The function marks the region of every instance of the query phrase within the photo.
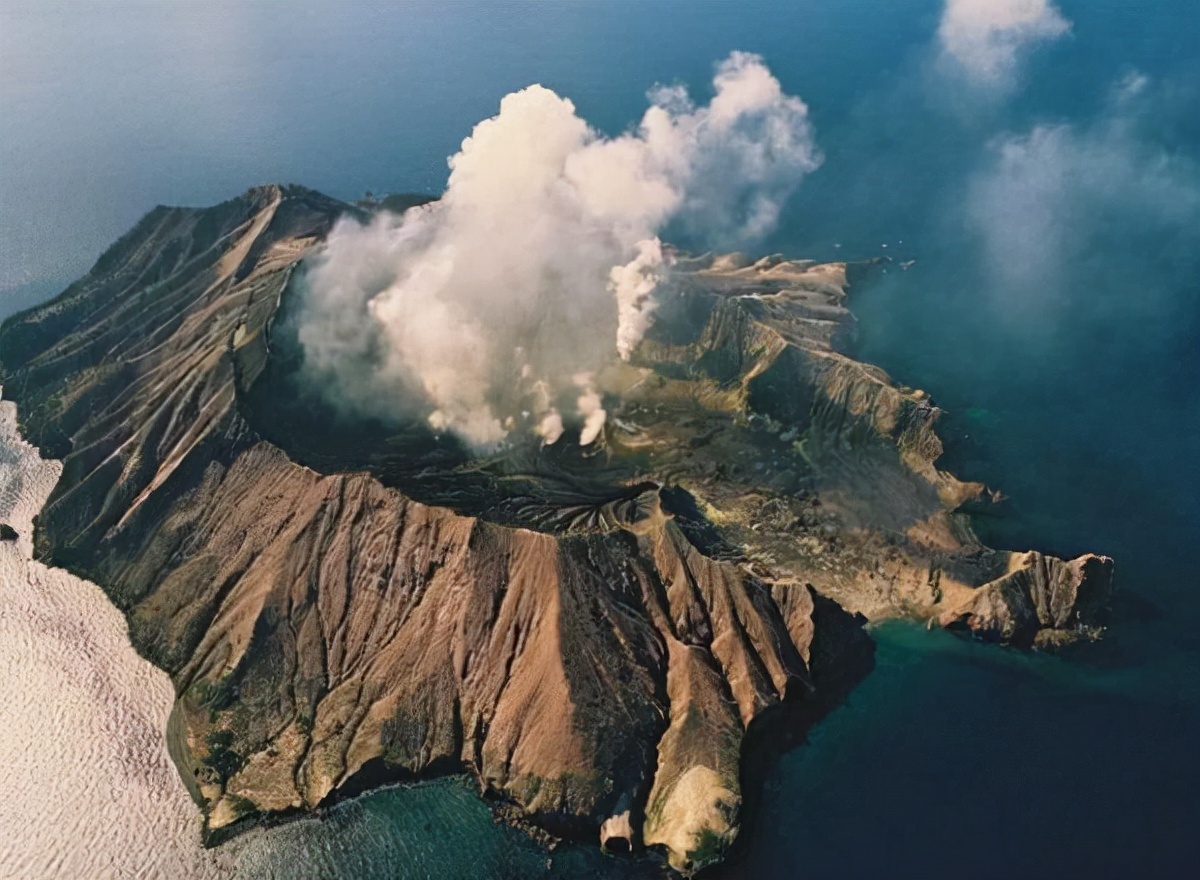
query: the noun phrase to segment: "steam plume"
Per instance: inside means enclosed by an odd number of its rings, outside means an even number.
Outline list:
[[[1185,118],[1179,110],[1166,103],[1168,91],[1134,70],[1114,84],[1106,110],[1091,124],[1040,124],[1026,132],[1005,135],[992,142],[988,162],[972,179],[966,196],[966,226],[977,234],[999,314],[1031,327],[1069,319],[1077,323],[1084,317],[1101,318],[1119,314],[1127,321],[1163,316],[1178,306],[1178,290],[1188,287],[1200,238],[1200,167],[1193,158],[1164,141],[1162,119]],[[1152,270],[1156,283],[1146,284]]]
[[[946,0],[938,31],[938,36],[944,58],[959,68],[977,85],[1004,90],[1013,84],[1021,52],[1030,44],[1057,39],[1069,32],[1071,25],[1050,0]]]
[[[683,87],[659,87],[649,94],[651,104],[636,129],[616,138],[603,137],[578,116],[572,103],[538,84],[503,97],[498,115],[479,123],[449,163],[451,171],[443,199],[399,218],[383,213],[364,226],[350,219],[340,222],[311,266],[301,334],[308,369],[337,400],[357,410],[385,418],[423,417],[437,430],[452,430],[474,445],[493,445],[515,429],[536,431],[551,443],[563,432],[563,416],[582,422],[581,441],[593,441],[603,426],[604,410],[591,376],[618,356],[627,358],[651,324],[654,289],[668,261],[656,235],[669,219],[721,246],[759,237],[774,226],[782,204],[804,175],[820,165],[805,104],[784,91],[758,56],[736,52],[717,67],[711,103],[697,107]]]

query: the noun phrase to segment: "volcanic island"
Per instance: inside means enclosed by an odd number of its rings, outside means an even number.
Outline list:
[[[872,265],[677,253],[651,329],[630,356],[602,376],[608,420],[594,444],[517,442],[482,456],[426,427],[349,422],[305,388],[293,321],[297,281],[337,219],[365,211],[299,186],[267,185],[209,209],[156,207],[56,299],[10,318],[0,328],[0,378],[26,438],[64,465],[62,476],[36,523],[35,556],[98,584],[127,618],[133,647],[172,677],[177,697],[166,734],[171,754],[203,815],[205,842],[215,845],[253,824],[312,811],[377,786],[453,773],[469,774],[498,813],[542,836],[594,840],[610,852],[659,851],[673,869],[688,875],[722,859],[737,835],[765,753],[797,739],[871,670],[870,622],[904,618],[1027,649],[1048,649],[1101,635],[1112,585],[1112,560],[1092,553],[1072,560],[985,547],[972,530],[969,511],[991,504],[997,493],[939,470],[938,408],[926,392],[898,385],[882,370],[851,358],[855,323],[846,299]]]

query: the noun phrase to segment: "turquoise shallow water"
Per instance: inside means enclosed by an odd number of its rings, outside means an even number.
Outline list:
[[[1121,594],[1107,645],[1085,658],[1025,656],[900,624],[878,628],[877,670],[773,772],[741,858],[717,877],[1190,876],[1200,855],[1200,587],[1192,558],[1200,528],[1200,50],[1194,2],[1059,2],[1071,34],[1028,53],[1010,90],[987,96],[946,80],[935,62],[939,2],[811,2],[803,4],[479,4],[388,6],[229,4],[213,15],[197,7],[4,5],[0,18],[0,314],[79,271],[154,202],[212,203],[264,180],[295,180],[346,198],[370,190],[439,190],[447,156],[505,92],[538,80],[573,98],[586,118],[613,133],[639,116],[649,84],[682,80],[701,95],[714,63],[735,48],[761,52],[788,90],[807,100],[826,161],[791,199],[778,232],[756,247],[824,259],[888,254],[917,263],[852,294],[860,325],[858,355],[927,390],[945,410],[946,466],[1011,496],[1003,515],[977,523],[994,544],[1071,554],[1093,549],[1116,557]],[[499,826],[461,782],[382,791],[264,836],[244,862],[256,877],[652,877],[653,869],[568,846],[551,860],[520,834]]]
[[[639,866],[601,856],[590,847],[566,846],[551,854],[532,844],[525,833],[494,823],[491,813],[466,779],[450,778],[419,785],[379,791],[338,806],[320,820],[306,819],[258,834],[245,847],[245,854],[239,863],[239,875],[249,878],[344,878],[358,880],[382,880],[399,877],[462,878],[491,877],[504,880],[538,876],[550,878],[655,876],[660,873],[650,865]]]

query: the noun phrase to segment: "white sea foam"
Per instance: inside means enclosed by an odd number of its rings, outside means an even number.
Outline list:
[[[199,840],[199,815],[166,751],[164,732],[174,693],[168,676],[135,653],[129,642],[125,620],[97,586],[31,560],[32,519],[48,497],[61,471],[61,463],[45,460],[18,436],[14,404],[0,401],[0,519],[19,531],[18,542],[0,542],[0,775],[0,878],[214,878],[232,875],[235,852],[204,851]]]

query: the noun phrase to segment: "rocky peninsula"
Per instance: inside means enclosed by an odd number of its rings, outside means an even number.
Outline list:
[[[860,266],[679,255],[654,328],[633,355],[602,378],[611,417],[595,451],[515,449],[481,462],[423,450],[375,428],[347,436],[298,391],[286,315],[303,262],[350,206],[300,187],[266,186],[210,209],[156,208],[57,299],[11,318],[0,328],[0,383],[19,407],[22,432],[64,471],[35,528],[36,557],[98,583],[127,618],[134,647],[173,677],[177,698],[167,733],[172,755],[204,815],[207,839],[215,843],[251,822],[313,809],[383,782],[465,771],[510,812],[556,835],[594,838],[611,851],[660,848],[673,868],[689,874],[720,859],[738,833],[745,796],[744,742],[773,727],[809,724],[871,667],[866,622],[902,616],[1029,648],[1099,635],[1111,586],[1112,560],[1092,554],[1072,560],[986,548],[974,535],[963,505],[988,503],[988,490],[939,470],[938,408],[926,393],[896,385],[884,372],[845,354],[854,329],[846,292]]]

